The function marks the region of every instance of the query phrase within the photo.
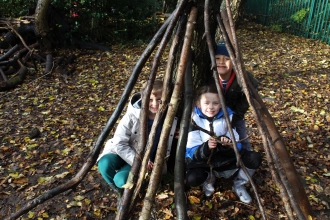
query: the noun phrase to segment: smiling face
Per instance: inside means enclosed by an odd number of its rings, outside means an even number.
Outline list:
[[[159,91],[155,92],[153,90],[150,96],[149,105],[149,115],[148,113],[149,119],[154,119],[155,116],[159,109],[159,105],[161,101],[162,91]]]
[[[201,95],[200,98],[199,102],[197,103],[197,107],[200,108],[203,114],[208,117],[213,117],[216,115],[217,115],[221,108],[220,100],[218,94],[214,93],[205,93]]]
[[[217,67],[217,71],[221,80],[227,80],[229,79],[232,72],[233,66],[233,65],[229,57],[222,55],[215,55],[216,63]]]

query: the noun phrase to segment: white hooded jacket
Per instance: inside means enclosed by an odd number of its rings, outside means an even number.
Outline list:
[[[99,156],[98,160],[106,154],[113,153],[118,155],[124,160],[131,166],[132,166],[136,150],[132,149],[137,147],[138,139],[138,131],[140,123],[139,119],[141,110],[141,106],[138,102],[141,97],[141,93],[135,93],[132,97],[129,103],[126,113],[120,121],[113,137],[107,141],[103,151]],[[177,118],[175,118],[172,125],[169,138],[168,137],[167,151],[166,155],[170,155],[171,147],[177,123]]]

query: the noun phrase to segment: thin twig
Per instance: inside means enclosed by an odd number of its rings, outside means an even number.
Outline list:
[[[11,26],[8,22],[6,23],[9,28],[19,37],[21,41],[25,48],[29,50],[30,52],[31,50],[25,42],[23,38],[21,36],[12,26],[12,24]]]
[[[197,125],[195,121],[192,118],[191,121],[192,125],[196,127],[199,130],[209,135],[217,141],[217,143],[220,143],[222,145],[231,146],[232,149],[233,147],[233,143],[231,143],[223,142],[219,140],[221,136],[219,136],[219,137],[214,134],[214,132],[209,131]],[[237,144],[239,142],[241,142],[248,138],[250,136],[246,137],[240,140],[236,140]]]

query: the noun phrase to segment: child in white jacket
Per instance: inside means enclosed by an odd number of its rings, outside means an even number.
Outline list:
[[[128,108],[126,113],[120,121],[115,132],[113,138],[108,140],[102,153],[98,159],[98,168],[103,178],[116,193],[120,196],[122,186],[126,183],[134,158],[136,150],[134,149],[138,142],[138,131],[140,123],[139,116],[140,118],[141,104],[141,92],[133,95],[129,103]],[[153,85],[153,89],[150,96],[148,115],[148,135],[150,132],[153,121],[159,109],[162,94],[163,82],[156,79]],[[148,163],[148,170],[152,170],[160,135],[162,128],[162,124],[161,122],[157,128],[156,135],[150,155],[150,159]],[[167,155],[169,155],[177,121],[176,117],[173,123],[168,142]]]
[[[215,177],[221,177],[228,178],[233,175],[239,170],[234,182],[233,189],[242,202],[249,203],[253,201],[243,185],[249,181],[243,170],[236,167],[236,158],[235,153],[231,145],[227,145],[224,143],[231,143],[230,135],[221,105],[217,90],[215,85],[208,85],[200,88],[197,93],[196,98],[196,106],[192,115],[192,119],[197,126],[192,125],[193,129],[188,133],[188,141],[186,147],[186,163],[187,167],[186,178],[187,184],[194,187],[202,185],[206,196],[211,196],[214,190]],[[258,152],[242,150],[241,143],[237,142],[237,146],[244,164],[247,168],[251,177],[261,163],[261,156]],[[212,136],[200,130],[200,127],[215,134],[223,144],[218,143]],[[227,106],[228,113],[231,121],[235,113]],[[234,128],[233,131],[236,141],[240,141],[239,136]],[[210,164],[213,168],[213,174],[210,173]]]

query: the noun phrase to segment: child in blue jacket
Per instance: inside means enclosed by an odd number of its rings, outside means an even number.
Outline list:
[[[187,170],[186,175],[186,180],[189,186],[202,186],[206,196],[210,196],[214,191],[215,177],[219,178],[221,177],[228,178],[237,173],[234,180],[233,189],[241,201],[249,204],[252,200],[245,188],[244,184],[248,183],[248,178],[242,169],[236,168],[236,158],[234,150],[232,149],[230,135],[224,116],[217,90],[215,85],[206,85],[199,89],[196,96],[196,106],[193,111],[192,118],[196,125],[189,133],[186,148],[186,154],[185,154]],[[241,147],[241,143],[237,142],[237,147],[240,152],[241,158],[251,177],[255,171],[261,164],[261,155],[257,152],[249,151]],[[223,144],[218,143],[212,136],[200,130],[200,128],[213,132]],[[226,107],[231,121],[234,113],[229,107]],[[235,129],[232,129],[236,140],[239,141],[239,136]],[[213,168],[213,173],[210,173],[210,164]]]

